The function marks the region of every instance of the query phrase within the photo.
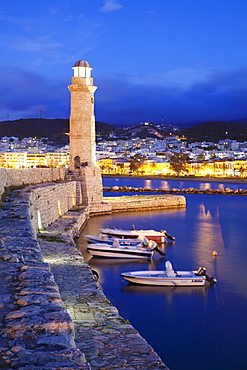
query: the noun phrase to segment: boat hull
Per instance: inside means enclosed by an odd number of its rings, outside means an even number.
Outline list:
[[[86,247],[93,256],[111,258],[122,258],[143,259],[149,259],[153,256],[153,251],[147,250],[143,248],[139,248],[123,247],[117,248],[105,245],[98,245],[90,244]]]
[[[105,239],[101,237],[94,236],[88,235],[84,235],[84,236],[89,244],[99,244],[112,245],[114,240],[114,238],[110,237]],[[121,239],[117,238],[119,239],[119,244],[121,245],[125,245],[136,246],[143,242],[139,239]]]
[[[167,238],[165,234],[164,233],[152,230],[129,230],[109,229],[100,229],[101,233],[113,237],[117,238],[134,239],[145,236],[147,239],[152,240],[158,243],[165,243],[167,242]]]
[[[206,276],[201,276],[195,275],[195,271],[177,271],[177,276],[167,277],[165,271],[137,271],[131,272],[121,273],[121,276],[127,281],[131,283],[143,285],[162,286],[204,286],[206,283]]]

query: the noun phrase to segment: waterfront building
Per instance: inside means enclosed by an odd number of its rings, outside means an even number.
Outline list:
[[[26,151],[10,151],[8,152],[0,152],[0,167],[9,168],[25,168],[48,167],[68,167],[69,163],[69,153],[55,152],[49,152],[45,153],[39,152],[38,153]]]
[[[245,158],[234,160],[234,176],[239,177],[246,177],[247,173],[247,159],[245,156]]]

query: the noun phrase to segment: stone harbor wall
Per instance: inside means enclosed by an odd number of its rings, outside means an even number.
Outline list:
[[[105,202],[111,205],[111,212],[128,211],[135,211],[153,209],[167,208],[182,207],[186,207],[186,200],[184,196],[174,195],[175,196],[165,195],[157,195],[142,195],[138,196],[134,195],[131,196],[113,197],[104,198]]]
[[[75,181],[70,182],[52,183],[44,184],[38,187],[30,187],[25,191],[30,191],[30,200],[29,202],[30,218],[33,229],[36,233],[39,230],[44,229],[56,220],[61,216],[65,214],[68,210],[82,203],[82,196],[79,192],[81,188],[79,182]]]
[[[34,232],[31,226],[29,205],[31,193],[17,190],[12,192],[0,210],[0,277],[1,281],[0,290],[0,369],[32,370],[51,369],[72,369],[89,370],[90,367],[83,354],[77,347],[75,343],[75,328],[72,320],[62,301],[58,286],[55,281],[49,264],[45,262]],[[74,259],[81,258],[79,254],[74,253]]]
[[[71,369],[89,370],[108,369],[140,370],[147,369],[168,369],[158,355],[133,327],[120,316],[117,310],[106,298],[89,267],[76,247],[74,237],[91,215],[120,211],[129,211],[131,200],[133,204],[132,210],[137,209],[138,200],[136,196],[122,202],[120,198],[108,202],[108,197],[102,204],[86,206],[80,205],[73,206],[73,195],[77,189],[76,180],[67,183],[47,184],[40,186],[33,186],[13,191],[3,204],[0,210],[0,329],[0,368],[24,370]],[[182,196],[175,197],[172,204],[172,197],[159,195],[156,200],[139,197],[139,208],[143,205],[156,208],[160,205],[164,207],[185,206],[185,201]],[[60,200],[60,211],[58,206]]]
[[[67,169],[63,168],[41,168],[19,169],[10,169],[0,168],[0,197],[8,187],[13,186],[18,186],[35,184],[51,182],[58,181],[64,181],[65,179]]]

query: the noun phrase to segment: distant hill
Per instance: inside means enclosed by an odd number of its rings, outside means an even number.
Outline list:
[[[69,132],[69,119],[55,119],[31,118],[29,119],[22,119],[11,121],[6,121],[0,122],[0,137],[7,136],[15,136],[21,139],[25,137],[38,137],[36,138],[46,137],[50,138],[59,135],[63,135]]]
[[[243,124],[247,124],[247,119],[242,119],[240,120],[232,120],[228,122]]]
[[[58,119],[31,118],[29,119],[22,119],[10,121],[4,121],[0,122],[0,137],[7,136],[11,137],[12,136],[19,137],[17,138],[22,139],[25,137],[38,137],[36,138],[47,137],[48,139],[55,138],[60,139],[64,137],[68,139],[68,135],[65,134],[69,132],[69,119]],[[112,126],[106,123],[100,122],[96,122],[96,132],[104,134],[108,134],[117,130]]]
[[[122,129],[116,128],[114,126],[110,125],[107,123],[102,122],[98,121],[96,121],[96,128],[95,126],[97,136],[98,138],[100,137],[102,139],[107,139],[111,136],[110,134],[116,135],[118,136],[122,131]]]
[[[130,127],[119,132],[119,137],[126,138],[133,138],[137,137],[142,138],[150,137],[160,139],[164,138],[164,134],[154,125],[150,124],[146,125],[140,124],[142,125]]]
[[[11,121],[4,121],[0,122],[0,137],[7,136],[14,136],[20,139],[27,137],[35,137],[39,138],[44,137],[51,139],[56,143],[60,143],[64,144],[69,142],[69,136],[65,134],[69,133],[69,119],[58,119],[31,118],[29,119],[22,119]],[[181,135],[184,134],[189,142],[202,141],[208,141],[217,142],[226,138],[241,141],[247,141],[247,125],[242,123],[234,122],[221,122],[213,121],[199,124],[183,129],[175,134]],[[96,121],[96,133],[98,138],[105,139],[111,136],[124,139],[136,137],[144,138],[149,137],[160,139],[164,138],[169,133],[164,130],[159,129],[154,125],[151,124],[147,125],[142,124],[124,129],[116,128],[113,126],[103,122]],[[247,120],[242,120],[241,122],[247,122]]]
[[[206,141],[217,142],[220,140],[228,139],[240,141],[247,141],[247,125],[239,123],[229,122],[211,121],[213,122],[208,122],[202,123],[185,129],[179,134],[183,133],[186,137],[189,142],[202,141]]]

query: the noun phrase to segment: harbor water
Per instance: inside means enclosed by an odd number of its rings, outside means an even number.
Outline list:
[[[80,248],[90,266],[101,276],[99,281],[106,296],[119,311],[121,316],[130,322],[150,344],[171,370],[220,370],[247,370],[247,354],[246,350],[247,336],[247,250],[246,241],[247,231],[246,226],[247,196],[186,194],[187,206],[183,208],[140,212],[125,212],[91,218],[83,230],[78,242]],[[163,257],[156,252],[151,261],[106,259],[93,257],[87,252],[84,234],[99,235],[99,229],[108,226],[129,229],[133,225],[138,229],[164,229],[176,238],[175,243],[169,243],[162,246],[167,256]],[[126,271],[164,269],[164,264],[167,260],[171,261],[175,270],[194,270],[200,267],[207,267],[207,275],[216,277],[217,284],[206,287],[161,287],[139,286],[123,282],[120,273]],[[104,186],[122,186],[147,187],[147,183],[154,189],[164,186],[163,180],[121,179],[105,178],[103,182]],[[202,188],[206,186],[218,187],[245,188],[245,184],[203,183],[189,181],[182,185],[168,180],[165,185],[172,188],[191,187]],[[127,194],[107,192],[105,196],[119,196]],[[217,256],[213,256],[213,251],[217,251]]]

